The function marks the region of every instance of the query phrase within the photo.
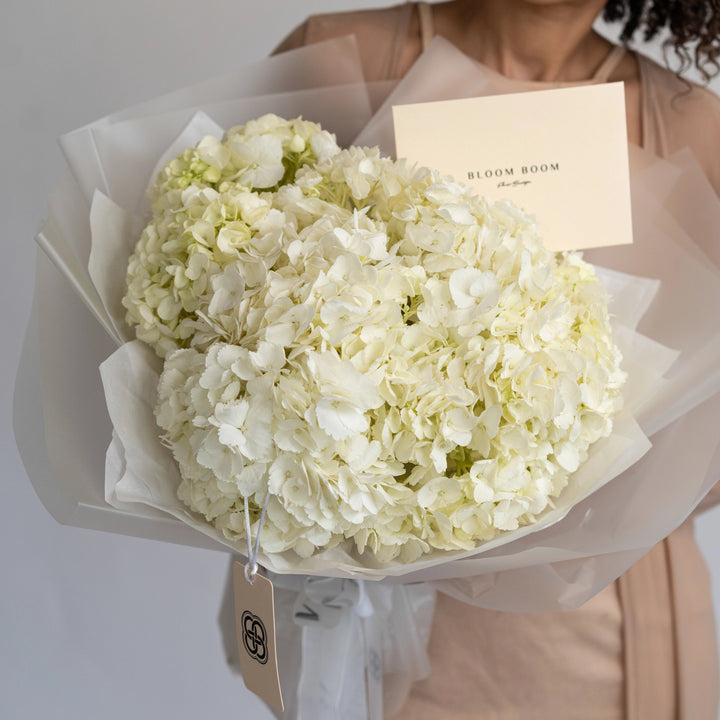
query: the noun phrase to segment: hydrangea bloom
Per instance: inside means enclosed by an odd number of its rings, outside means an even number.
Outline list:
[[[276,248],[283,221],[281,214],[272,211],[271,190],[293,181],[298,168],[339,151],[333,137],[316,124],[298,119],[288,121],[273,115],[266,115],[245,125],[231,128],[222,141],[209,136],[167,164],[157,179],[152,192],[153,216],[130,259],[127,274],[128,291],[122,302],[127,310],[127,322],[134,327],[138,338],[151,345],[161,357],[178,348],[208,341],[206,313],[235,300],[231,293],[238,286],[233,282],[239,269],[247,280],[257,276],[256,270]]]
[[[360,554],[369,549],[377,559],[408,562],[433,549],[469,549],[501,532],[533,522],[565,487],[593,442],[610,433],[624,377],[608,323],[607,299],[591,268],[576,254],[555,255],[544,249],[534,221],[512,205],[476,198],[469,189],[425,169],[413,170],[370,149],[338,150],[324,132],[306,131],[303,164],[280,177],[268,169],[294,140],[267,145],[262,137],[279,137],[280,121],[260,120],[261,133],[236,128],[221,142],[207,139],[187,155],[223,172],[230,161],[234,170],[218,184],[198,174],[180,191],[172,178],[185,178],[171,162],[157,185],[156,213],[129,265],[129,299],[144,324],[142,333],[167,358],[158,389],[157,418],[182,472],[181,499],[232,539],[244,536],[244,497],[255,515],[270,494],[262,542],[264,552],[295,551],[303,556],[340,544]]]

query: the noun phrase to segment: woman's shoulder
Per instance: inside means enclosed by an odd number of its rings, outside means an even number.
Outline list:
[[[720,98],[711,90],[696,83],[678,76],[666,67],[660,65],[650,58],[639,53],[637,57],[642,69],[643,74],[650,85],[656,98],[665,105],[671,104],[675,107],[704,109],[713,113],[720,113]]]
[[[692,150],[716,189],[720,193],[720,99],[712,90],[678,77],[675,73],[659,65],[647,57],[638,55],[640,65],[646,108],[644,119],[653,126],[644,129],[644,134],[654,136],[662,155],[668,155],[687,147]]]
[[[388,7],[313,15],[296,28],[278,45],[273,54],[318,42],[348,35],[355,35],[366,80],[370,81],[387,79],[391,77],[400,77],[407,68],[419,51],[419,27],[415,3],[404,3]],[[412,39],[418,36],[418,49],[413,48]],[[406,56],[411,59],[409,65],[405,60]]]

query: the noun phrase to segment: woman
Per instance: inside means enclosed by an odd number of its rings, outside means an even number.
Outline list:
[[[431,677],[415,685],[397,720],[496,718],[599,718],[716,720],[718,701],[718,666],[707,569],[694,540],[692,522],[688,522],[641,559],[625,575],[578,610],[567,613],[514,614],[482,610],[439,595],[429,652],[434,666]],[[663,157],[689,145],[720,195],[720,101],[709,92],[692,86],[643,57],[613,46],[592,30],[592,24],[604,7],[606,20],[624,20],[622,40],[628,40],[641,28],[647,40],[667,26],[679,59],[689,65],[685,42],[698,42],[696,65],[709,76],[720,53],[720,8],[717,1],[599,0],[457,0],[437,4],[409,3],[384,9],[312,17],[286,38],[277,51],[351,33],[355,33],[367,81],[402,77],[435,34],[441,35],[492,72],[513,80],[513,90],[529,89],[590,82],[624,81],[629,140]],[[703,503],[707,507],[720,498],[718,488]]]

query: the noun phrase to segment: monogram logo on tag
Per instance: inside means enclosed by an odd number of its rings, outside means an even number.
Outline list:
[[[261,619],[249,611],[244,611],[241,620],[243,644],[248,654],[258,662],[262,664],[266,663],[268,659],[268,652],[266,641],[267,636],[265,627]]]

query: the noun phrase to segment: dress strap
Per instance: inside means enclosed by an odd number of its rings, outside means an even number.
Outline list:
[[[426,2],[418,2],[417,4],[419,16],[421,43],[422,51],[425,51],[434,35],[434,27],[432,11],[432,6]]]
[[[607,82],[609,78],[625,56],[626,52],[626,48],[623,46],[614,46],[597,69],[592,79],[598,82]]]
[[[408,32],[413,9],[413,3],[407,2],[399,7],[397,22],[395,26],[395,31],[389,55],[386,76],[387,79],[392,79],[399,76],[398,71],[407,40]]]

